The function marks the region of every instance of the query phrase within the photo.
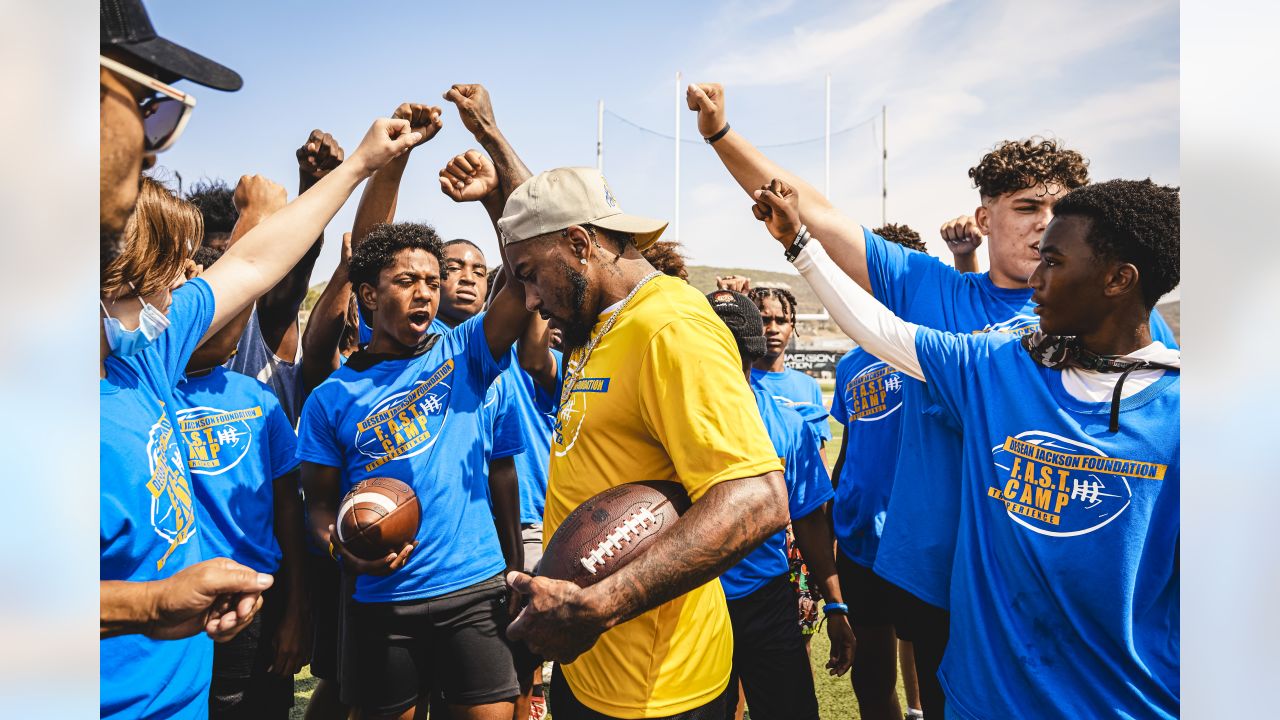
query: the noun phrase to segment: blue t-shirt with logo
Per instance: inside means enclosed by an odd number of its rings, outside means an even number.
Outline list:
[[[819,384],[813,377],[789,367],[780,372],[769,372],[752,368],[751,373],[752,380],[760,384],[781,404],[795,411],[811,424],[822,442],[828,442],[833,438],[828,421],[829,417]]]
[[[959,511],[958,483],[932,483],[934,476],[960,477],[960,428],[934,403],[926,399],[923,384],[904,376],[904,414],[890,502],[874,564],[874,572],[934,606],[947,609]],[[932,256],[896,245],[863,228],[867,262],[873,295],[902,319],[921,326],[955,333],[990,333],[1020,336],[1040,328],[1029,288],[999,288],[986,273],[960,273]],[[1153,338],[1176,348],[1171,331],[1155,310],[1150,321]]]
[[[1014,337],[999,334],[961,335],[922,329],[916,335],[917,354],[924,371],[928,396],[946,417],[963,429],[961,476],[931,475],[925,489],[958,488],[960,514],[951,593],[951,636],[939,676],[947,696],[947,715],[972,720],[1033,714],[1038,718],[1177,718],[1179,710],[1180,373],[1168,372],[1152,385],[1121,401],[1119,432],[1109,432],[1110,402],[1079,401],[1064,390],[1061,372],[1038,366]]]
[[[282,555],[275,533],[274,480],[297,468],[296,448],[297,442],[293,427],[270,386],[240,373],[217,367],[207,374],[187,377],[176,386],[175,395],[180,407],[177,412],[180,434],[186,442],[207,555],[225,556],[263,573],[275,573]]]
[[[342,495],[356,483],[370,477],[391,477],[412,486],[420,504],[422,520],[417,537],[418,544],[404,567],[388,576],[359,576],[354,599],[363,602],[402,601],[435,597],[479,582],[500,573],[505,567],[488,502],[486,439],[489,432],[483,407],[489,385],[510,363],[509,353],[495,360],[489,350],[481,316],[475,316],[436,340],[429,350],[415,357],[383,359],[354,357],[315,390],[305,404],[300,425],[298,459],[342,469]]]
[[[174,391],[192,354],[213,320],[215,299],[207,283],[197,278],[174,291],[168,315],[171,324],[152,347],[130,358],[108,357],[105,361],[106,377],[100,380],[100,580],[141,582],[164,579],[211,556],[201,548],[203,519],[199,517],[194,504],[185,448],[178,435]],[[206,718],[213,656],[212,640],[202,632],[182,640],[151,640],[138,633],[100,640],[100,710],[102,718]]]
[[[784,476],[788,492],[790,517],[793,521],[801,519],[819,508],[833,496],[830,479],[819,453],[816,435],[812,425],[799,414],[778,402],[762,384],[753,381],[752,388],[761,417],[777,453],[784,463]],[[743,598],[775,578],[788,572],[785,531],[781,531],[770,538],[736,565],[723,573],[720,579],[726,598],[732,600]]]
[[[852,561],[869,568],[873,566],[883,529],[893,482],[904,408],[904,386],[907,376],[861,349],[855,347],[838,362],[836,370],[836,386],[831,409],[832,416],[845,427],[845,455],[836,489],[832,512],[834,529],[839,551]]]

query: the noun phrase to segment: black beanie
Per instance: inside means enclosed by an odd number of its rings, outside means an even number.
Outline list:
[[[763,324],[759,310],[754,303],[746,296],[730,290],[717,290],[706,296],[713,309],[730,330],[737,342],[739,350],[744,360],[753,362],[765,356],[767,347]]]

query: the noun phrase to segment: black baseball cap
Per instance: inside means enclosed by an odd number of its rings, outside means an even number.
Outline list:
[[[706,296],[713,309],[730,330],[738,344],[739,350],[745,360],[752,362],[761,358],[766,354],[767,346],[762,318],[759,309],[747,296],[730,290],[716,290]]]
[[[114,49],[126,53],[155,67],[160,73],[156,79],[169,84],[181,78],[215,89],[227,91],[237,91],[244,85],[241,76],[231,69],[158,36],[145,8],[140,0],[100,0],[101,50]]]

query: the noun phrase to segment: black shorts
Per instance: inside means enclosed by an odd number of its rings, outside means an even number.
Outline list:
[[[795,620],[795,594],[788,574],[782,574],[743,598],[727,601],[734,635],[733,677],[741,682],[752,720],[819,720],[819,711],[809,657],[801,630]],[[735,714],[735,701],[722,717],[731,720]],[[731,688],[738,683],[731,681]]]
[[[949,632],[949,611],[926,602],[910,592],[890,583],[893,612],[893,622],[898,639],[914,643],[918,640],[931,641],[945,646]]]
[[[507,588],[501,575],[435,598],[406,602],[362,603],[355,600],[349,604],[345,641],[349,646],[349,663],[344,665],[341,687],[342,701],[378,715],[396,715],[416,705],[420,699],[439,693],[448,704],[478,705],[515,699],[519,691],[512,651],[504,637],[508,619]]]
[[[616,718],[595,711],[582,704],[572,692],[562,673],[559,668],[552,674],[549,704],[549,709],[554,720],[617,720]],[[721,695],[705,705],[674,715],[649,720],[724,720],[727,712],[731,718],[737,701],[737,688],[735,682],[730,682]],[[794,626],[794,615],[789,615],[789,619]]]
[[[310,669],[311,674],[316,678],[337,682],[339,678],[341,637],[344,614],[342,610],[350,596],[352,582],[344,582],[338,564],[332,558],[322,555],[309,555],[307,568],[313,619],[313,647]]]
[[[210,717],[225,720],[268,718],[287,718],[293,704],[294,678],[271,674],[267,672],[274,659],[274,636],[284,614],[283,594],[269,590],[263,596],[263,606],[250,624],[229,641],[214,644],[214,659],[209,702]]]
[[[895,592],[902,592],[871,569],[852,560],[837,550],[836,555],[836,567],[843,601],[849,606],[849,622],[855,626],[888,626],[895,625],[896,615],[895,604],[897,600]]]

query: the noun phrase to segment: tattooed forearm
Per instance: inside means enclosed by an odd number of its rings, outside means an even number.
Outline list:
[[[787,521],[787,496],[782,474],[775,471],[766,475],[722,482],[708,491],[665,533],[659,536],[650,548],[621,570],[589,589],[601,605],[610,627],[631,619],[714,579],[747,555],[769,537],[784,528]]]
[[[490,156],[499,180],[499,190],[483,200],[483,204],[495,223],[500,216],[507,200],[514,191],[518,187],[531,177],[531,173],[500,131],[496,130],[479,138],[481,145]]]

